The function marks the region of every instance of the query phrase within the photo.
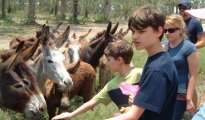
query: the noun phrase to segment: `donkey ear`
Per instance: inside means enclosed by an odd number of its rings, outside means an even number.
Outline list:
[[[93,29],[89,29],[89,31],[87,33],[80,36],[79,37],[78,41],[79,39],[79,41],[83,40],[87,35],[88,37],[88,35],[91,31]]]
[[[119,25],[119,21],[112,29],[110,32],[112,34],[114,34],[116,31]]]
[[[10,68],[10,70],[14,68],[15,66],[19,61],[19,54],[15,54],[15,55],[10,58],[12,59],[8,59],[9,63],[8,61],[8,66],[7,70],[9,70]]]
[[[79,68],[80,64],[81,59],[80,61],[79,59],[76,63],[72,64],[72,66],[69,65],[71,64],[66,65],[66,68],[68,72],[72,74]]]
[[[127,35],[129,31],[129,28],[126,28],[128,29],[124,32],[122,32],[122,35],[123,37]]]
[[[57,28],[53,29],[52,33],[53,31],[53,33],[57,32],[60,27],[63,23],[64,22],[60,22],[56,27]]]
[[[42,30],[42,34],[40,39],[42,40],[40,41],[43,47],[44,46],[48,46],[48,44],[50,36],[48,35],[50,35],[49,32],[49,26],[47,26]]]
[[[46,24],[43,24],[42,29],[43,30],[46,26]]]
[[[111,21],[110,21],[107,27],[107,29],[105,33],[105,36],[108,36],[110,32],[112,25]]]
[[[16,53],[17,53],[21,50],[22,50],[25,44],[25,41],[21,41],[17,47],[16,49]]]
[[[123,32],[123,28],[120,28],[119,32],[118,30],[118,34],[122,34]]]
[[[25,50],[21,52],[21,55],[24,61],[26,61],[30,59],[34,54],[39,46],[40,40],[41,39],[38,39],[35,44],[34,44]]]
[[[55,45],[57,48],[60,48],[67,40],[70,33],[70,26],[67,26],[67,27],[63,34],[58,37],[56,42]]]

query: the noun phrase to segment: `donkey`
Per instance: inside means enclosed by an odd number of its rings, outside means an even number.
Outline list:
[[[68,109],[69,105],[69,100],[71,100],[74,96],[78,95],[83,97],[83,102],[87,102],[88,101],[92,98],[93,94],[93,88],[95,77],[95,71],[91,65],[82,61],[78,61],[77,63],[69,64],[66,65],[67,70],[73,80],[73,86],[70,91],[64,91],[60,90],[58,86],[53,82],[49,80],[46,81],[45,86],[46,90],[46,94],[45,98],[47,102],[47,103],[49,118],[50,119],[56,115],[58,109],[58,114],[59,114]]]
[[[32,37],[25,38],[20,36],[14,38],[10,41],[9,46],[10,49],[16,49],[16,48],[21,41],[25,41],[24,46],[29,47],[33,45],[38,39],[41,35],[42,31],[46,26],[45,23],[43,26],[42,24],[42,28],[43,29],[36,31],[36,36]],[[62,23],[61,21],[52,31],[48,31],[50,32],[50,37],[51,35],[52,40],[56,40],[58,38],[53,34],[58,33],[59,33],[58,31],[59,27],[63,24]]]
[[[29,119],[35,118],[41,114],[46,108],[46,103],[44,98],[40,90],[37,85],[36,80],[35,74],[34,73],[27,65],[25,61],[28,60],[33,53],[26,52],[30,49],[36,49],[36,45],[39,43],[36,44],[32,47],[26,50],[22,50],[21,46],[22,47],[24,43],[23,41],[19,46],[19,49],[17,49],[17,53],[12,55],[5,61],[0,64],[0,94],[0,104],[4,106],[17,112],[25,113],[26,118]]]
[[[106,84],[108,82],[112,79],[112,72],[111,74],[110,70],[108,70],[106,66],[107,59],[104,54],[100,59],[99,66],[98,65],[99,69],[99,89],[103,88]],[[122,27],[118,32],[114,34],[114,36],[116,39],[117,40],[124,40],[124,37],[128,34],[129,30],[129,28],[127,28],[124,32]]]
[[[59,85],[61,89],[66,89],[70,90],[72,86],[73,82],[66,69],[63,62],[64,62],[65,58],[63,54],[53,45],[54,46],[49,46],[48,42],[49,42],[50,37],[49,32],[49,28],[47,25],[44,30],[42,32],[40,39],[42,47],[41,54],[39,55],[41,55],[35,65],[34,70],[37,75],[37,79],[40,86],[41,89],[42,87],[42,91],[45,95],[45,91],[44,84],[46,81],[46,79],[50,79],[51,80],[55,83]]]
[[[97,67],[99,63],[99,59],[103,56],[105,47],[109,44],[108,43],[113,41],[114,39],[113,35],[117,29],[117,28],[119,24],[118,22],[115,27],[111,30],[112,25],[110,21],[107,27],[107,30],[104,31],[98,34],[92,39],[90,43],[88,43],[88,45],[83,46],[80,51],[80,56],[81,60],[86,62],[92,65],[95,70],[96,68]]]
[[[58,108],[59,108],[58,113],[60,113],[65,110],[68,109],[69,105],[69,100],[73,98],[76,95],[82,96],[83,97],[83,101],[86,102],[91,99],[93,91],[93,87],[95,78],[95,72],[93,68],[90,64],[84,62],[78,59],[73,59],[74,56],[68,52],[68,59],[70,59],[75,61],[68,61],[70,62],[66,64],[66,68],[71,77],[73,81],[73,86],[70,91],[67,91],[60,89],[58,85],[52,81],[48,79],[44,85],[46,89],[46,91],[45,98],[47,102],[49,118],[51,119],[52,117],[56,115],[57,109]],[[62,47],[60,46],[63,45],[65,41],[65,39],[59,39],[58,43],[58,47]],[[65,30],[64,34],[67,33],[67,35],[69,35],[70,27],[67,27],[66,31]],[[72,47],[70,48],[66,48],[73,51],[73,49],[76,50]],[[73,53],[76,54],[79,56],[79,54],[75,52]]]

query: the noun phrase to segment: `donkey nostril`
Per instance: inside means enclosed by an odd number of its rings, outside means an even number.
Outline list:
[[[67,87],[68,83],[64,81],[64,83]]]
[[[44,112],[44,110],[42,106],[41,108],[39,108],[40,113],[41,112]]]
[[[30,110],[33,115],[33,116],[37,116],[37,112],[33,110]]]

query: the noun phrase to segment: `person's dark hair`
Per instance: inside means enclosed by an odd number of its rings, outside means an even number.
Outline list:
[[[141,7],[134,12],[133,13],[131,17],[129,18],[128,25],[129,29],[131,27],[133,27],[138,30],[142,30],[148,27],[152,27],[154,30],[158,31],[158,29],[161,25],[162,28],[164,28],[166,16],[159,10],[154,7],[150,5],[145,5]],[[161,40],[163,36],[163,32],[159,39]]]
[[[124,63],[126,64],[130,64],[131,61],[133,56],[133,49],[131,45],[127,42],[123,40],[118,40],[114,42],[110,42],[104,51],[104,55],[105,53],[106,57],[109,56],[114,57],[112,58],[117,59],[118,57],[122,57],[124,59]]]

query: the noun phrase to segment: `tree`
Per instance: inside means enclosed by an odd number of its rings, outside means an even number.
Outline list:
[[[1,18],[4,19],[6,18],[6,9],[5,11],[6,7],[6,0],[2,0],[2,14]]]
[[[7,12],[10,13],[11,13],[12,9],[11,4],[11,0],[7,0],[7,6],[8,4],[7,8]]]
[[[55,0],[54,15],[57,16],[58,12],[59,4],[59,0]]]
[[[73,0],[73,12],[72,23],[78,23],[77,17],[78,15],[78,0]]]
[[[29,5],[28,10],[29,8],[28,13],[28,21],[31,23],[35,23],[35,15],[36,3],[35,5],[36,1],[37,0],[29,0]]]
[[[85,2],[84,9],[85,7],[84,12],[84,17],[87,18],[88,18],[89,10],[89,0],[85,0]]]
[[[109,21],[108,20],[108,18],[110,10],[110,0],[104,0],[104,2],[103,13],[105,22]]]
[[[25,8],[24,9],[25,5],[25,1],[23,0],[19,0],[19,5],[18,9],[20,10],[24,10]]]
[[[55,6],[54,7],[55,0],[51,0],[51,5],[50,14],[53,14]]]
[[[61,19],[64,20],[65,20],[66,16],[65,11],[66,13],[67,3],[66,5],[66,0],[61,0]]]

